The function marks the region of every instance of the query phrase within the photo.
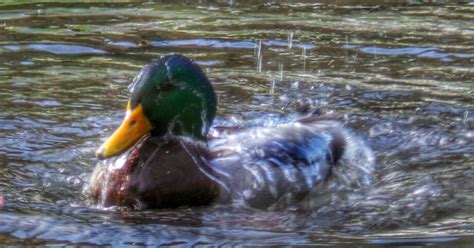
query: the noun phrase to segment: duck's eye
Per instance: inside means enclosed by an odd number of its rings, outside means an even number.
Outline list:
[[[175,88],[175,85],[170,82],[171,83],[166,83],[160,86],[159,89],[161,91],[165,91],[163,92],[169,91]]]
[[[134,126],[135,125],[137,121],[135,120],[131,120],[129,125],[132,126]]]

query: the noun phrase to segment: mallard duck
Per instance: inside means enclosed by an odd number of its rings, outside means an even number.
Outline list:
[[[154,61],[148,65],[134,78],[124,120],[115,132],[98,149],[95,156],[100,160],[91,176],[87,190],[96,204],[104,206],[129,206],[137,208],[167,208],[229,202],[257,208],[265,208],[290,204],[299,201],[320,184],[324,183],[350,147],[352,136],[339,122],[315,115],[309,115],[296,121],[271,127],[225,128],[211,128],[216,112],[216,95],[209,80],[197,64],[182,55],[170,55]]]

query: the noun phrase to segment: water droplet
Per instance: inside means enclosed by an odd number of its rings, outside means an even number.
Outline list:
[[[37,9],[36,14],[39,15],[45,15],[45,9]]]

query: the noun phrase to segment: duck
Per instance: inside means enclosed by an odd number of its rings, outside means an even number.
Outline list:
[[[337,169],[341,161],[364,155],[368,158],[367,149],[354,149],[354,135],[336,118],[318,114],[307,114],[291,122],[270,126],[212,127],[217,109],[217,98],[213,86],[199,65],[182,55],[174,54],[154,60],[140,71],[130,85],[130,94],[123,121],[110,137],[99,147],[95,155],[100,160],[91,175],[85,190],[93,204],[105,207],[129,207],[138,209],[190,207],[217,204],[233,204],[260,209],[276,208],[297,203],[328,181]]]

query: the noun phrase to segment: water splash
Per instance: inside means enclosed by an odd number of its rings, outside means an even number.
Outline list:
[[[293,38],[294,32],[292,31],[291,30],[288,34],[288,50],[291,50],[293,46]]]

